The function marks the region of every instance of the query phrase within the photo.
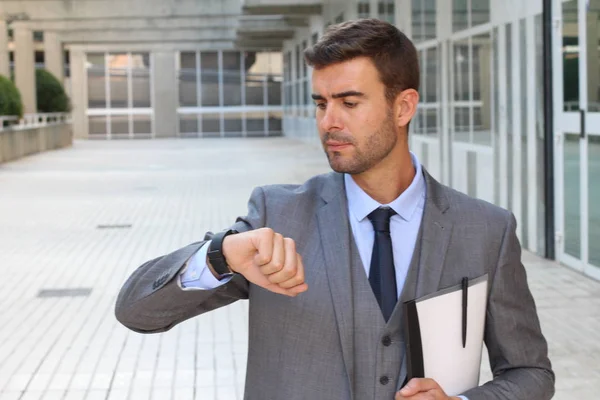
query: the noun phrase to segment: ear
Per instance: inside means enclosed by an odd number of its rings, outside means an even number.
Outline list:
[[[399,93],[396,99],[394,107],[395,113],[395,121],[398,127],[403,128],[407,126],[412,119],[416,112],[419,101],[419,94],[416,90],[412,89],[408,89]]]

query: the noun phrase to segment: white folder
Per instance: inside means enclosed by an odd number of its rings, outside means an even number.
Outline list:
[[[434,379],[449,396],[457,396],[472,388],[477,387],[479,383],[488,291],[488,274],[471,280],[464,279],[463,283],[405,303],[405,324],[407,348],[407,366],[408,378],[421,377]],[[463,335],[465,340],[463,348]]]

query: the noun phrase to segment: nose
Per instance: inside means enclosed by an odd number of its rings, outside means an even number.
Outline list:
[[[322,132],[339,131],[343,129],[343,125],[340,118],[339,112],[334,104],[331,104],[326,107],[326,109],[321,111],[321,118],[319,122],[320,127]]]

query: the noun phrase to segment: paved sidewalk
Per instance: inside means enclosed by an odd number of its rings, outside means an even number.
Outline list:
[[[248,197],[253,186],[270,183],[298,183],[329,168],[321,151],[281,137],[277,139],[182,140],[77,142],[73,148],[43,154],[0,166],[0,342],[0,400],[25,399],[222,399],[242,399],[247,347],[247,303],[243,301],[183,323],[164,334],[142,335],[126,330],[114,319],[114,302],[119,289],[131,271],[145,261],[202,238],[205,231],[225,228],[239,215],[245,214]],[[557,399],[598,399],[600,391],[600,283],[526,253],[524,257],[557,374]],[[40,298],[40,290],[91,289],[91,293],[52,293]],[[489,377],[488,367],[484,366],[482,380]]]

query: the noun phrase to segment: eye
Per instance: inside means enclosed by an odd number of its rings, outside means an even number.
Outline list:
[[[325,110],[326,104],[324,103],[318,103],[317,102],[316,107],[321,110]]]
[[[356,103],[348,102],[344,102],[344,105],[348,108],[353,108],[358,104]]]

